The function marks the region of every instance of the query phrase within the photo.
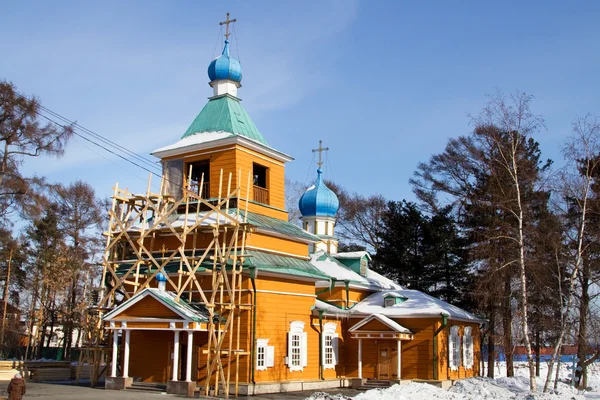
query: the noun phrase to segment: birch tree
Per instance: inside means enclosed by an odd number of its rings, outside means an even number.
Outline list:
[[[429,162],[420,164],[411,182],[418,197],[433,207],[439,207],[440,202],[453,204],[458,215],[464,217],[474,213],[487,220],[475,233],[481,248],[501,248],[504,260],[495,259],[496,251],[491,252],[485,263],[497,265],[496,270],[501,271],[514,269],[515,273],[520,326],[529,366],[531,391],[536,391],[535,368],[529,331],[528,310],[528,231],[535,229],[533,207],[548,198],[540,189],[541,176],[550,164],[541,162],[539,147],[533,138],[534,134],[544,127],[544,120],[531,112],[532,96],[518,92],[508,97],[499,92],[489,97],[489,102],[479,115],[470,119],[475,128],[470,135],[450,140],[444,152],[433,156]],[[505,284],[512,288],[512,275],[508,274]],[[505,331],[511,324],[508,320],[504,327]]]

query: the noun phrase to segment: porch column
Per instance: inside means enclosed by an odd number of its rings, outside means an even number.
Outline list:
[[[172,377],[172,381],[177,381],[178,379],[178,374],[179,352],[179,331],[175,331],[174,334],[174,341],[173,362],[173,366],[172,370],[173,372]]]
[[[186,368],[186,382],[191,382],[192,357],[193,341],[193,331],[188,331],[187,347]]]
[[[362,378],[362,339],[358,339],[358,378]]]
[[[397,352],[397,377],[399,381],[401,378],[401,356],[402,344],[401,340],[397,340],[398,351]]]
[[[131,332],[128,328],[125,332],[124,356],[123,365],[123,378],[127,378],[128,376],[129,363],[130,345],[130,334]]]
[[[117,328],[112,330],[113,334],[113,346],[112,351],[111,372],[111,377],[117,377],[117,373],[118,343],[118,332]]]

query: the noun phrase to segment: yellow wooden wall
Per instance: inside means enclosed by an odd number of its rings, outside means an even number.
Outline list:
[[[441,379],[458,379],[479,376],[480,359],[480,338],[479,325],[475,323],[470,323],[449,321],[448,325],[438,336],[439,340],[438,344],[440,357],[439,368],[439,375]],[[464,334],[464,326],[472,326],[472,333],[474,354],[473,367],[470,369],[466,369],[463,365],[463,355],[461,349],[461,365],[457,371],[452,371],[449,366],[448,343],[450,328],[455,325],[458,325],[462,344],[462,338]]]
[[[318,295],[319,299],[333,304],[340,307],[351,307],[373,293],[373,291],[363,290],[355,288],[349,287],[348,293],[349,305],[345,303],[347,303],[347,296],[345,286],[335,286],[332,290],[328,290]]]
[[[241,189],[240,198],[248,198],[253,201],[252,176],[250,178],[250,187],[248,192],[248,174],[252,175],[253,162],[267,168],[267,185],[269,192],[268,208],[257,204],[249,205],[249,211],[257,212],[277,218],[287,220],[287,212],[285,212],[285,195],[284,174],[285,168],[283,163],[272,158],[240,145],[229,145],[216,147],[202,151],[164,158],[164,160],[185,158],[184,175],[186,179],[189,174],[189,164],[195,162],[206,160],[210,161],[210,197],[217,197],[221,186],[221,195],[226,196],[229,179],[231,173],[231,188],[234,189],[237,185],[238,177]],[[221,170],[223,178],[221,185]],[[241,176],[237,176],[241,169]]]
[[[167,375],[169,362],[172,362],[170,358],[170,347],[174,340],[174,336],[173,332],[165,331],[135,331],[131,331],[129,373],[130,377],[142,377],[144,382],[165,382],[171,378]]]
[[[274,359],[275,366],[264,371],[256,371],[255,380],[259,382],[302,380],[317,380],[319,376],[318,320],[316,324],[311,315],[311,308],[315,303],[314,290],[314,282],[295,282],[288,280],[282,280],[265,277],[261,277],[259,272],[259,278],[256,283],[258,291],[284,292],[284,293],[273,293],[257,292],[257,326],[256,339],[269,339],[268,345],[273,346],[275,354]],[[302,372],[296,371],[290,372],[284,359],[287,355],[287,335],[292,321],[304,321],[304,330],[307,334],[308,346],[308,364]],[[298,295],[284,294],[285,292],[298,294]]]

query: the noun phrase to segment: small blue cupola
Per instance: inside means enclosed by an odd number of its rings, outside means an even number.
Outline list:
[[[315,184],[308,188],[299,201],[299,209],[303,217],[335,217],[339,208],[339,202],[338,198],[334,192],[326,186],[322,179],[322,171],[320,168],[316,170],[318,175]]]
[[[225,43],[222,54],[211,62],[208,68],[208,75],[211,82],[221,80],[227,80],[240,83],[242,79],[242,72],[240,62],[236,59],[230,56],[229,41],[225,39]]]

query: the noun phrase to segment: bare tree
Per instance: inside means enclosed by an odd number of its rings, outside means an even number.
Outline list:
[[[467,218],[476,218],[473,233],[478,236],[479,245],[489,249],[501,248],[500,252],[493,250],[485,261],[497,271],[509,271],[514,268],[517,285],[520,325],[530,370],[530,389],[536,391],[535,369],[529,332],[528,313],[528,231],[535,229],[533,207],[543,201],[544,195],[539,193],[540,174],[548,166],[540,165],[539,148],[531,136],[545,125],[543,119],[532,113],[530,108],[532,97],[520,92],[507,96],[498,92],[489,98],[488,104],[478,116],[471,118],[475,129],[471,135],[451,140],[442,154],[433,156],[429,163],[421,163],[411,182],[418,197],[435,209],[440,201],[453,204],[457,213]],[[505,289],[512,291],[512,273],[506,274]],[[503,324],[505,330],[511,326],[511,317]],[[504,309],[510,310],[510,301]],[[448,199],[439,199],[440,194]]]
[[[29,214],[35,211],[39,211],[39,200],[34,192],[35,186],[44,183],[42,179],[37,177],[29,178],[23,176],[20,172],[20,167],[25,157],[35,157],[43,155],[56,156],[62,155],[66,144],[73,132],[70,127],[60,129],[50,123],[44,124],[40,123],[40,103],[35,97],[29,98],[20,95],[11,83],[4,81],[0,81],[0,218],[5,219],[13,210],[20,210]]]
[[[595,118],[588,115],[573,122],[573,134],[565,143],[563,149],[566,165],[559,175],[560,179],[557,190],[564,202],[563,214],[569,216],[565,221],[565,231],[568,242],[573,245],[565,246],[569,253],[567,257],[566,296],[564,308],[561,308],[559,334],[554,345],[553,356],[549,363],[548,372],[544,386],[544,392],[548,392],[552,380],[554,364],[558,358],[568,326],[569,316],[576,294],[577,279],[584,266],[585,259],[589,249],[586,239],[588,235],[590,213],[594,212],[591,206],[594,197],[593,188],[594,181],[600,172],[600,122]],[[558,286],[563,285],[559,274]]]

